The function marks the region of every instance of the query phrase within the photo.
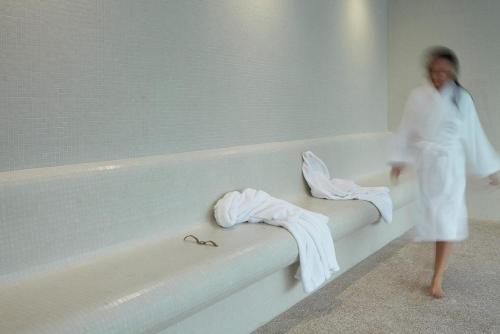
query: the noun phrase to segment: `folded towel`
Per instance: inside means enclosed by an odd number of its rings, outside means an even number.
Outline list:
[[[235,191],[227,193],[217,202],[214,208],[215,219],[221,227],[230,227],[243,222],[256,223],[262,222],[287,229],[296,240],[298,246],[300,266],[295,277],[300,279],[306,293],[312,292],[331,277],[332,273],[339,270],[336,258],[335,250],[328,224],[329,217],[303,209],[285,201],[273,197],[263,191],[258,191],[254,189],[246,189],[241,192]]]
[[[315,155],[311,151],[307,151],[302,154],[303,160],[302,170],[305,179],[311,189],[311,193],[314,197],[328,199],[346,200],[353,199],[363,200],[371,202],[379,211],[383,219],[388,223],[392,221],[393,204],[387,187],[362,187],[350,180],[331,178],[328,169],[322,160]]]

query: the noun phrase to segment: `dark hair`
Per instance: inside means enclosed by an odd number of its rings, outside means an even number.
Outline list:
[[[462,86],[458,80],[458,75],[460,67],[458,58],[453,50],[444,46],[433,46],[426,49],[424,53],[425,65],[426,69],[430,74],[431,66],[432,62],[436,59],[445,59],[449,61],[453,68],[455,73],[454,74],[453,80],[457,87],[454,92],[452,100],[455,105],[459,108],[458,101],[460,97],[460,91],[463,90],[472,97],[469,91]]]
[[[458,58],[454,52],[450,49],[446,47],[442,46],[434,46],[429,48],[425,52],[425,65],[428,72],[430,72],[431,65],[434,60],[439,58],[448,60],[454,68],[455,74],[454,81],[458,84],[459,63]]]

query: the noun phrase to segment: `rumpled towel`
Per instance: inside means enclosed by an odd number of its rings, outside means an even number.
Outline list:
[[[265,192],[249,188],[241,192],[235,191],[226,193],[216,204],[214,208],[215,219],[221,227],[230,227],[243,222],[256,223],[262,222],[287,229],[297,241],[300,265],[295,277],[301,280],[305,292],[309,293],[316,289],[329,279],[334,271],[339,271],[334,245],[328,225],[329,218],[324,215],[303,209],[285,201],[273,197]]]
[[[385,221],[389,223],[392,221],[393,206],[392,200],[389,194],[390,190],[386,187],[361,187],[351,180],[331,178],[328,169],[322,160],[315,155],[310,150],[302,153],[303,160],[302,171],[305,179],[311,189],[311,195],[318,198],[342,200],[350,200],[355,199],[369,201],[376,207]]]

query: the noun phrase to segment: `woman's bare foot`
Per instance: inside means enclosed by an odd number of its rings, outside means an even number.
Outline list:
[[[430,289],[430,294],[435,298],[444,298],[444,292],[442,288],[442,281],[444,272],[447,266],[449,256],[451,252],[452,246],[452,242],[444,241],[436,241],[435,248],[435,259],[434,272]]]
[[[438,299],[443,298],[445,295],[443,290],[441,284],[442,279],[434,277],[431,284],[430,291],[431,296]]]

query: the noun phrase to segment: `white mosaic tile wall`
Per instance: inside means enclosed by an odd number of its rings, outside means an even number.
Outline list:
[[[386,129],[387,101],[387,31],[386,0],[328,1],[278,0],[274,1],[220,0],[145,1],[123,0],[1,0],[0,5],[0,171],[135,157],[268,142],[318,137],[357,132],[382,131]]]

